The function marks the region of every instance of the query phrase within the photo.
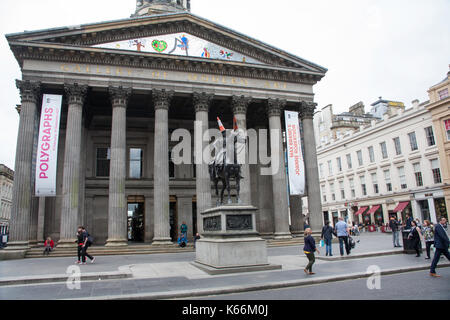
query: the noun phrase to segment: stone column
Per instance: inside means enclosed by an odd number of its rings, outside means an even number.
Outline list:
[[[427,201],[428,201],[429,211],[430,215],[431,223],[436,224],[438,223],[436,212],[435,204],[434,199],[435,198],[428,198]],[[419,220],[423,222],[422,217],[423,216],[419,215]]]
[[[144,218],[145,224],[145,242],[148,243],[152,242],[152,241],[154,237],[154,214],[153,216],[154,208],[154,202],[152,197],[146,195],[145,200],[145,220]]]
[[[63,190],[62,194],[63,200],[61,216],[60,239],[58,243],[58,247],[76,247],[76,232],[79,221],[80,202],[79,204],[80,182],[81,148],[82,130],[82,118],[84,102],[88,87],[76,84],[64,85],[68,100],[68,111],[66,132],[63,180]]]
[[[247,129],[247,118],[246,118],[248,107],[251,101],[251,98],[243,96],[232,96],[232,105],[233,113],[237,121],[238,128],[242,130],[246,133]],[[251,190],[250,171],[248,157],[248,144],[246,144],[245,153],[245,162],[242,166],[241,173],[244,178],[241,182],[240,197],[242,205],[251,205]]]
[[[195,163],[196,167],[196,185],[197,207],[197,229],[199,233],[203,233],[203,225],[201,215],[204,211],[211,208],[211,183],[207,159],[203,159],[203,152],[209,143],[209,139],[204,142],[204,134],[209,130],[209,109],[214,96],[213,94],[203,93],[196,93],[193,94],[193,101],[196,114],[196,122],[194,136]]]
[[[111,154],[110,167],[108,213],[108,237],[106,246],[124,246],[128,245],[127,236],[127,203],[125,191],[126,177],[126,152],[127,148],[126,141],[126,112],[129,98],[132,89],[120,87],[110,87],[109,90],[113,109],[111,139]]]
[[[174,91],[168,91],[164,90],[153,90],[153,98],[155,109],[155,115],[154,170],[154,232],[153,245],[160,245],[171,244],[170,229],[170,218],[169,179],[169,147],[168,124],[168,115],[170,104],[174,94]]]
[[[317,105],[316,103],[302,101],[300,109],[300,116],[302,120],[304,140],[305,156],[305,163],[306,179],[308,194],[309,222],[314,233],[320,233],[323,225],[322,212],[321,195],[318,170],[318,166],[313,121],[314,112]]]
[[[42,244],[43,245],[44,244],[46,235],[44,234],[45,230],[45,218],[46,202],[46,198],[44,197],[40,197],[39,200],[38,220],[37,227],[37,234],[36,238],[37,238],[38,245]]]
[[[269,238],[273,237],[274,231],[274,212],[275,214],[273,199],[272,175],[263,175],[261,170],[268,170],[269,165],[265,164],[263,165],[260,158],[257,167],[257,175],[258,195],[257,202],[255,202],[256,206],[259,210],[258,212],[259,218],[259,226],[258,231],[263,238]],[[256,129],[258,132],[259,141],[258,146],[259,154],[266,156],[269,154],[269,149],[268,144],[269,138],[268,131],[266,126],[257,126]]]
[[[286,103],[287,102],[277,99],[268,99],[268,111],[270,134],[270,142],[271,150],[272,166],[278,164],[278,166],[273,168],[274,173],[272,177],[273,198],[274,206],[275,239],[288,239],[292,238],[289,226],[288,199],[287,181],[285,163],[285,156],[283,142],[281,120],[281,113]]]
[[[301,236],[304,230],[304,222],[302,209],[302,197],[300,196],[290,196],[290,206],[291,228],[291,232],[292,234],[297,236]]]
[[[13,191],[9,241],[7,249],[12,250],[29,249],[29,233],[31,213],[32,191],[32,180],[34,176],[32,172],[33,144],[35,133],[35,122],[40,85],[39,83],[27,81],[16,81],[17,88],[20,90],[22,104],[20,111],[20,120],[17,141],[15,165],[15,173]]]

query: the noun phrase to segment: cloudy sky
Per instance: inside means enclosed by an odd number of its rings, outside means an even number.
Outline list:
[[[445,78],[450,62],[450,1],[445,0],[241,0],[191,0],[192,13],[232,29],[325,67],[329,70],[325,78],[315,87],[316,101],[320,108],[332,103],[335,112],[342,112],[361,100],[367,108],[380,97],[402,101],[409,105],[413,99],[428,100],[427,89]],[[0,34],[4,34],[125,18],[129,17],[135,8],[135,0],[0,0]],[[14,169],[16,141],[19,117],[14,108],[20,101],[18,91],[15,87],[15,79],[21,79],[20,69],[11,52],[3,35],[0,39],[0,87],[2,100],[0,104],[0,162]]]

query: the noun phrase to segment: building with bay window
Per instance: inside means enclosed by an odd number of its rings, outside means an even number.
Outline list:
[[[207,163],[175,163],[171,151],[179,141],[171,139],[175,130],[184,129],[193,137],[217,126],[216,118],[220,117],[227,128],[233,128],[233,116],[241,129],[269,129],[282,132],[283,110],[299,111],[302,124],[302,137],[305,142],[305,164],[307,177],[309,222],[315,231],[321,231],[322,213],[313,122],[315,108],[313,86],[324,77],[327,69],[190,13],[189,1],[156,1],[138,0],[135,15],[128,19],[6,35],[8,43],[22,71],[22,80],[16,82],[21,95],[20,121],[15,168],[16,178],[13,194],[9,249],[26,249],[50,236],[58,242],[58,247],[73,246],[77,225],[85,225],[99,245],[124,246],[130,242],[144,242],[160,245],[170,244],[177,239],[180,223],[187,222],[190,238],[202,228],[200,213],[215,204]],[[257,228],[264,237],[280,239],[291,238],[291,232],[302,230],[301,201],[288,201],[285,165],[281,160],[274,176],[261,175],[260,170],[266,163],[244,163],[241,197],[244,204],[251,204],[258,208]],[[56,184],[56,197],[40,198],[35,197],[33,168],[36,148],[35,143],[43,93],[63,95]],[[275,150],[270,156],[284,159],[282,140],[281,133],[278,139],[269,139],[262,149]],[[209,142],[202,141],[199,149],[204,149]],[[289,220],[288,202],[291,207]]]
[[[448,215],[448,206],[445,200],[445,182],[443,178],[443,165],[437,143],[435,124],[428,109],[429,102],[420,103],[416,99],[408,109],[404,104],[381,99],[372,105],[376,109],[371,110],[382,118],[372,120],[370,124],[362,125],[355,131],[351,131],[340,137],[319,145],[317,149],[319,168],[328,168],[319,170],[323,207],[323,219],[336,222],[339,217],[343,217],[348,221],[366,224],[386,224],[392,214],[403,221],[408,214],[423,221],[426,219],[436,223],[438,217]]]

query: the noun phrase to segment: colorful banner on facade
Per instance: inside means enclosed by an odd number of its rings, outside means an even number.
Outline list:
[[[56,186],[57,164],[59,134],[61,111],[62,99],[62,95],[50,95],[44,94],[41,112],[41,118],[39,130],[39,135],[37,151],[36,176],[35,193],[37,197],[52,197],[56,196]]]
[[[285,111],[286,133],[287,152],[288,170],[289,179],[290,195],[305,195],[305,175],[304,160],[303,156],[298,114],[297,112]]]

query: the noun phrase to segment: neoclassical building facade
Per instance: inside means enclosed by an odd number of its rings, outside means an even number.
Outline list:
[[[217,126],[216,117],[222,119],[226,127],[231,128],[235,116],[240,128],[282,130],[284,110],[299,111],[303,129],[310,223],[317,232],[322,226],[322,213],[313,122],[315,108],[313,86],[327,73],[325,68],[198,17],[189,12],[189,1],[137,1],[136,13],[129,19],[7,35],[7,40],[22,70],[22,79],[16,82],[21,95],[20,126],[18,134],[9,249],[26,249],[49,236],[58,241],[60,247],[73,246],[77,225],[86,225],[98,245],[123,246],[130,242],[146,242],[156,244],[168,244],[177,239],[180,223],[188,224],[190,238],[202,230],[200,213],[214,204],[207,163],[175,164],[170,155],[175,143],[172,139],[173,130],[184,128],[194,136]],[[259,233],[268,238],[289,238],[293,232],[301,230],[301,201],[291,201],[290,220],[284,163],[280,162],[280,170],[273,176],[260,175],[261,163],[244,165],[241,194],[244,204],[252,204],[259,209],[257,222]],[[43,93],[63,95],[57,174],[57,197],[37,198],[34,192],[34,166],[41,102]],[[277,156],[283,159],[282,138],[277,140],[271,139],[261,148],[280,150]]]

